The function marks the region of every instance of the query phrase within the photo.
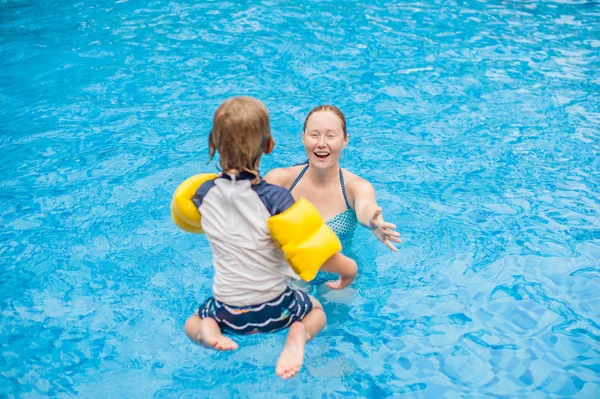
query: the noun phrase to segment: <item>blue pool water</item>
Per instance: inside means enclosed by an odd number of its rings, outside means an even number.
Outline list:
[[[600,3],[593,1],[334,1],[286,2],[246,0],[241,2],[0,0],[0,397],[112,397],[116,398],[267,397],[401,397],[567,397],[592,398],[600,396],[600,31]],[[181,331],[186,318],[210,292],[211,260],[207,240],[178,231],[170,221],[169,199],[177,184],[192,174],[216,169],[207,163],[207,137],[214,108],[227,97],[241,94],[257,96],[270,110],[277,149],[261,165],[262,172],[305,160],[299,136],[306,112],[320,103],[333,103],[345,111],[351,138],[342,165],[374,183],[386,219],[397,224],[404,240],[398,253],[391,253],[365,229],[359,229],[344,250],[358,259],[361,275],[351,289],[330,293],[320,278],[312,290],[323,303],[329,318],[328,328],[309,345],[301,375],[284,383],[274,375],[274,364],[286,335],[240,337],[241,349],[233,354],[211,353],[192,345]]]

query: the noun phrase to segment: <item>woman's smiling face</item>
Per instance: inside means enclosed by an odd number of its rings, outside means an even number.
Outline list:
[[[342,122],[339,117],[332,112],[328,111],[318,111],[309,116],[302,136],[302,140],[311,165],[320,168],[325,168],[333,166],[337,164],[340,158],[341,152],[348,142],[348,138],[343,129]]]

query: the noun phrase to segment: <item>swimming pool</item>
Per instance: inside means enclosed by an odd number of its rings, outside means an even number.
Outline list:
[[[315,1],[308,4],[268,2],[98,1],[4,1],[0,1],[0,195],[2,199],[0,241],[0,396],[5,397],[399,397],[598,397],[600,390],[600,189],[600,34],[600,4],[592,1],[434,1],[384,2]],[[351,289],[331,293],[319,281],[314,290],[329,316],[328,328],[308,346],[304,369],[295,379],[283,383],[274,374],[274,366],[285,335],[242,337],[238,353],[210,353],[190,344],[182,330],[185,319],[210,291],[211,263],[207,241],[178,231],[169,218],[169,199],[176,186],[189,175],[208,170],[206,142],[212,113],[224,98],[241,94],[254,95],[268,105],[277,147],[261,164],[262,171],[304,160],[299,134],[307,111],[321,103],[334,103],[347,114],[350,142],[342,165],[373,182],[387,219],[398,225],[404,241],[398,254],[389,251],[361,228],[345,248],[358,259],[361,275]]]

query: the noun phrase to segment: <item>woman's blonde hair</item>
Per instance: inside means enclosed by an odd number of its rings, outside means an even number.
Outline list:
[[[243,96],[230,98],[220,105],[214,115],[212,128],[209,137],[209,161],[213,159],[215,152],[219,151],[220,159],[220,165],[223,171],[233,170],[242,171],[258,174],[258,163],[262,154],[267,150],[271,138],[269,116],[266,107],[257,99],[250,97]]]
[[[317,112],[330,112],[337,116],[340,120],[343,133],[345,138],[347,136],[346,123],[346,119],[342,111],[338,107],[331,105],[319,105],[311,110],[308,114],[306,118],[304,123],[303,132],[307,131],[306,130],[307,123],[311,115]]]

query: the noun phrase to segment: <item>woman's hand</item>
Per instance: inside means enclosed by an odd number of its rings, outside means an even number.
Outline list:
[[[384,221],[381,208],[377,207],[374,211],[369,221],[369,227],[372,231],[375,236],[389,248],[397,253],[398,250],[391,242],[401,243],[400,234],[396,230],[396,225]]]

